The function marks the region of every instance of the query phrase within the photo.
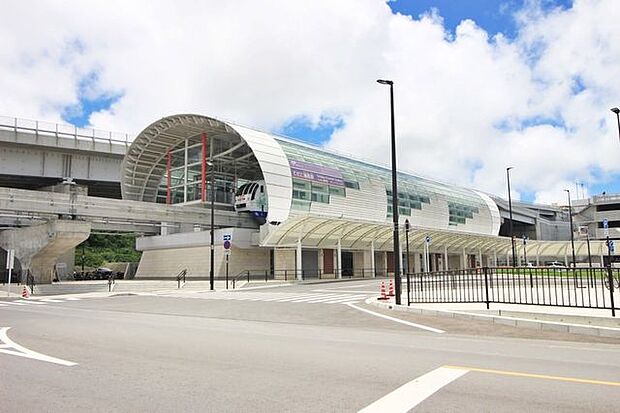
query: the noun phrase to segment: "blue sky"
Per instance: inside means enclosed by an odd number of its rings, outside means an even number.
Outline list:
[[[392,10],[415,18],[435,8],[443,18],[445,27],[453,33],[455,29],[462,20],[469,19],[475,21],[477,25],[483,28],[492,36],[500,32],[510,38],[514,37],[517,32],[517,27],[513,14],[524,6],[525,0],[397,0],[389,3]],[[551,9],[556,7],[569,8],[572,4],[572,0],[542,0],[541,3],[545,9]]]
[[[201,48],[219,53],[218,58],[196,55],[193,65],[177,64],[195,47],[198,31],[193,20],[207,21],[219,7],[206,1],[190,13],[179,6],[179,24],[172,37],[158,30],[137,30],[132,18],[117,24],[114,11],[106,18],[115,23],[95,33],[70,23],[76,18],[69,16],[63,27],[71,27],[55,47],[44,29],[37,40],[45,50],[61,50],[55,72],[49,61],[41,59],[41,92],[41,107],[58,109],[64,121],[80,126],[136,132],[154,118],[184,111],[211,114],[257,127],[382,163],[389,163],[385,145],[374,138],[380,128],[373,119],[378,110],[385,110],[385,96],[378,94],[374,80],[379,72],[399,77],[399,107],[423,107],[425,101],[443,102],[431,114],[424,110],[401,112],[397,121],[402,157],[409,160],[406,170],[504,196],[505,183],[497,178],[507,162],[516,167],[514,187],[525,201],[554,202],[564,198],[562,189],[584,180],[590,194],[620,192],[620,178],[611,147],[594,152],[593,138],[598,145],[618,138],[610,128],[609,107],[618,105],[619,88],[613,86],[620,63],[615,47],[601,47],[601,39],[613,39],[616,34],[612,11],[617,0],[582,1],[572,10],[574,0],[397,0],[386,2],[392,12],[411,16],[415,20],[430,12],[440,16],[447,37],[435,36],[437,21],[420,23],[390,16],[382,5],[349,1],[349,7],[334,8],[328,0],[298,5],[291,2],[289,21],[273,20],[277,5],[247,6],[234,12],[243,16],[243,30],[231,28],[227,18],[211,20],[208,26],[232,39],[225,49],[217,36],[200,38]],[[457,26],[468,18],[490,36],[477,36],[478,30],[470,25],[462,28],[462,36],[476,34],[465,43],[450,45]],[[456,56],[471,82],[464,82],[449,69]],[[27,97],[5,105],[11,113],[38,101]],[[578,162],[550,162],[539,154],[553,152],[560,148],[558,159],[580,158]],[[150,59],[169,62],[156,71],[143,71],[142,64]],[[426,87],[434,72],[423,71],[425,61],[436,65],[438,85]],[[444,120],[446,115],[468,127],[456,134]],[[550,56],[563,64],[537,68],[538,58]],[[31,64],[26,68],[10,66],[7,70],[25,78],[32,71]],[[448,138],[460,150],[447,152],[435,143]],[[299,30],[295,17],[310,18],[312,30]],[[525,8],[561,11],[557,13],[521,13],[519,23],[515,16]],[[540,151],[523,150],[523,142],[541,147]],[[492,39],[499,32],[509,40],[505,43]],[[343,23],[351,26],[352,38],[342,31]],[[256,55],[270,57],[256,66]],[[563,25],[547,21],[556,17],[563,19]],[[324,85],[338,83],[338,93]],[[496,105],[510,95],[510,105]],[[244,93],[230,94],[232,84]],[[15,35],[16,43],[31,31]],[[67,54],[67,43],[79,49]],[[176,58],[168,60],[169,51],[174,50]],[[158,13],[167,14],[167,7],[159,7]],[[118,59],[128,62],[119,70]],[[381,55],[389,45],[390,56]],[[383,22],[378,27],[367,22]],[[610,44],[620,44],[620,36]],[[11,93],[21,96],[21,88]]]

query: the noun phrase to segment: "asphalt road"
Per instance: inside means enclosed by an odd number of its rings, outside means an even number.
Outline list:
[[[0,412],[44,411],[55,412],[90,411],[218,411],[302,412],[355,411],[371,406],[367,411],[406,411],[415,405],[415,411],[504,412],[522,411],[535,412],[617,411],[620,400],[620,342],[616,340],[519,329],[486,323],[385,312],[363,303],[365,297],[377,290],[375,281],[356,281],[228,292],[174,293],[163,296],[125,296],[15,305],[0,301],[0,327],[9,342],[0,340]],[[439,334],[376,316],[362,309],[445,331]],[[31,351],[76,364],[69,367],[39,355],[22,356]]]

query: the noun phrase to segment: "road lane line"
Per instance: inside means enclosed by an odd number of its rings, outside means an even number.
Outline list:
[[[528,373],[509,371],[479,368],[446,365],[445,368],[458,369],[464,369],[469,371],[500,375],[519,377],[560,381],[585,384],[591,384],[611,386],[615,386],[620,387],[620,382],[596,380],[561,376],[545,375],[532,373]]]
[[[6,348],[12,348],[13,350],[0,349],[0,353],[8,354],[37,360],[67,366],[75,366],[77,363],[49,356],[33,351],[14,342],[9,338],[7,332],[10,327],[2,327],[0,330],[0,341],[9,347]]]
[[[445,331],[428,326],[423,325],[410,322],[393,317],[382,314],[362,308],[357,306],[353,304],[345,304],[350,307],[367,313],[375,316],[393,321],[399,323],[424,330],[436,333],[445,333]]]
[[[266,301],[264,302],[276,301],[286,299],[290,299],[307,297],[307,296],[311,294],[307,293],[290,295],[286,295],[286,293],[276,293],[280,295],[274,298],[269,298],[262,301]],[[273,297],[273,296],[265,294],[269,297]]]
[[[308,299],[309,300],[303,300],[309,303],[314,303],[331,302],[332,300],[336,300],[340,299],[349,298],[351,297],[351,294],[323,294],[323,296],[316,297]]]
[[[378,291],[357,290],[343,290],[337,292],[349,293],[362,294],[366,294],[378,296],[381,293]],[[316,289],[315,292],[336,292],[336,291],[328,289]]]
[[[308,294],[304,296],[300,297],[292,298],[283,298],[278,301],[283,302],[299,302],[308,300],[308,301],[321,298],[326,298],[332,296],[340,296],[340,294],[327,294],[323,293],[321,294]]]
[[[367,296],[357,296],[349,294],[347,296],[321,301],[325,303],[335,304],[344,302],[349,301],[362,301],[367,298],[365,297]]]
[[[45,299],[41,299],[38,301],[49,303],[61,303],[64,301],[56,299],[44,298]]]
[[[469,370],[452,368],[440,367],[413,380],[405,384],[359,411],[358,413],[379,413],[388,412],[392,413],[405,412],[409,411],[426,399],[445,386],[467,373]]]
[[[7,301],[6,304],[12,305],[16,305],[20,306],[24,305],[28,305],[28,303],[23,303],[12,301]]]
[[[353,288],[359,288],[363,287],[372,286],[378,285],[379,284],[371,283],[370,284],[354,285],[355,286],[347,285],[348,286],[334,287],[328,289],[330,290],[340,289]]]

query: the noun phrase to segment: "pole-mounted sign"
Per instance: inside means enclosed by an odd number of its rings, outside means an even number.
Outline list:
[[[606,218],[604,219],[603,220],[603,224],[604,236],[608,236],[609,234],[609,230],[608,219]]]

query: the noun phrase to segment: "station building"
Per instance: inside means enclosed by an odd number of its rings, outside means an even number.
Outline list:
[[[511,262],[511,239],[500,234],[505,232],[505,202],[482,192],[438,182],[403,172],[398,173],[398,195],[391,192],[391,172],[389,168],[328,151],[321,148],[202,115],[182,114],[163,118],[146,127],[135,139],[128,150],[121,167],[121,188],[123,199],[168,204],[177,206],[196,205],[223,210],[236,210],[238,214],[250,214],[255,217],[256,228],[217,228],[215,232],[215,275],[221,278],[224,274],[227,253],[222,243],[225,236],[232,238],[228,265],[231,278],[249,271],[271,273],[277,278],[330,278],[385,275],[393,271],[392,198],[398,196],[401,244],[401,267],[412,272],[504,265]],[[161,235],[138,238],[136,247],[144,252],[136,276],[142,278],[170,277],[185,268],[192,277],[207,277],[209,272],[210,231],[203,227],[185,227],[172,234],[163,222]],[[536,239],[542,231],[533,230],[526,242],[516,241],[519,259],[541,265],[550,260],[569,262],[570,244],[565,235],[562,240]],[[590,246],[592,255],[601,263],[605,250],[602,242],[593,241]],[[579,262],[585,260],[587,244],[577,239],[575,247]],[[541,219],[541,211],[522,209],[522,214],[535,222]],[[558,213],[543,207],[546,225]],[[560,220],[559,225],[566,229],[567,220]],[[409,222],[410,230],[405,232],[405,221]]]

